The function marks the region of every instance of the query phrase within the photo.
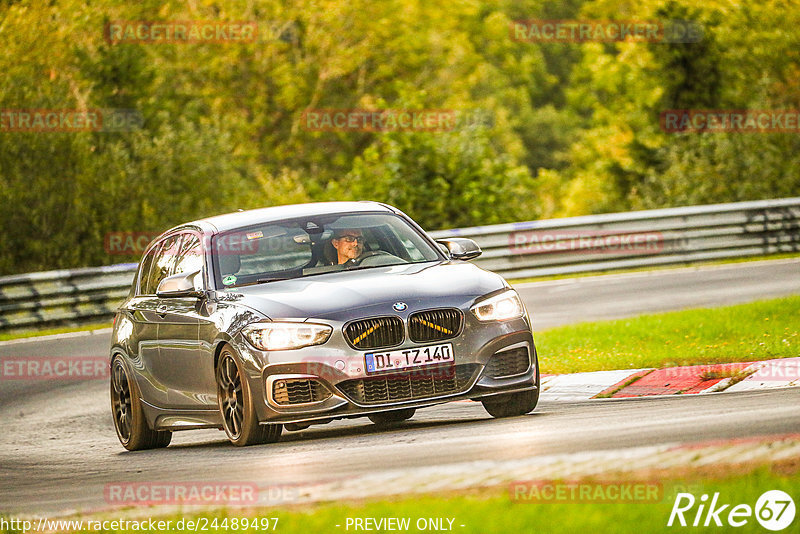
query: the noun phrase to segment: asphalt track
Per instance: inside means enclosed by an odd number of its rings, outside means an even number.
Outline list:
[[[366,420],[339,421],[300,432],[285,432],[281,443],[243,449],[230,447],[221,432],[213,430],[176,433],[169,449],[128,453],[118,443],[111,423],[106,380],[75,382],[1,380],[0,385],[0,481],[0,512],[16,514],[56,514],[68,511],[105,508],[104,489],[109,483],[200,481],[249,481],[265,487],[281,484],[310,484],[396,469],[415,469],[446,465],[469,471],[472,465],[483,460],[516,460],[557,453],[568,454],[679,442],[688,443],[800,432],[800,388],[755,392],[597,401],[565,402],[549,401],[544,394],[536,411],[527,416],[501,420],[491,419],[478,403],[460,402],[420,410],[410,422],[382,431]],[[727,304],[800,293],[800,260],[784,260],[522,284],[518,288],[534,318],[535,330],[578,321],[623,317],[666,310]],[[0,356],[105,356],[108,344],[108,332],[51,339],[0,344]]]

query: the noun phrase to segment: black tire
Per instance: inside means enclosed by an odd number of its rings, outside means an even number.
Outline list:
[[[223,428],[230,442],[236,446],[245,446],[276,442],[280,437],[282,430],[282,424],[259,424],[248,380],[243,379],[244,373],[240,364],[230,347],[226,346],[222,349],[215,374],[216,378],[218,403],[223,422]]]
[[[539,389],[535,389],[506,395],[500,395],[490,398],[481,400],[484,407],[489,414],[496,418],[508,417],[524,415],[533,411],[538,403],[539,393]]]
[[[492,416],[496,418],[519,416],[527,414],[533,411],[538,403],[540,388],[540,377],[538,359],[538,355],[534,344],[532,347],[532,364],[535,369],[535,383],[536,389],[504,395],[499,395],[480,400],[486,411]]]
[[[409,409],[396,410],[371,414],[367,416],[374,424],[379,425],[388,425],[388,424],[401,422],[410,419],[415,414],[416,408],[407,408]]]
[[[140,396],[135,380],[131,379],[121,355],[114,355],[111,364],[110,391],[112,414],[117,435],[123,447],[131,451],[168,447],[173,433],[169,431],[157,431],[150,428],[147,422],[141,403]]]

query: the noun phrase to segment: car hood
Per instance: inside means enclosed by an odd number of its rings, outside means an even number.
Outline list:
[[[477,297],[508,287],[507,283],[498,275],[484,270],[472,264],[460,261],[376,267],[367,269],[323,274],[296,279],[279,281],[233,289],[238,303],[256,310],[274,320],[285,319],[325,319],[345,322],[354,318],[398,313],[391,307],[398,302],[406,303],[405,313],[436,307],[463,307],[472,304]]]

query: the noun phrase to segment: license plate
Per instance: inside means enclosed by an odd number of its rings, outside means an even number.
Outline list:
[[[382,352],[365,353],[366,369],[368,373],[389,370],[394,370],[410,368],[416,368],[445,363],[454,363],[452,344],[447,343],[437,345]]]

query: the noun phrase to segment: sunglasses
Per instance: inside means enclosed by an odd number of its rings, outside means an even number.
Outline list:
[[[365,239],[361,236],[344,235],[339,238],[338,239],[342,240],[348,243],[358,242],[363,243]]]

